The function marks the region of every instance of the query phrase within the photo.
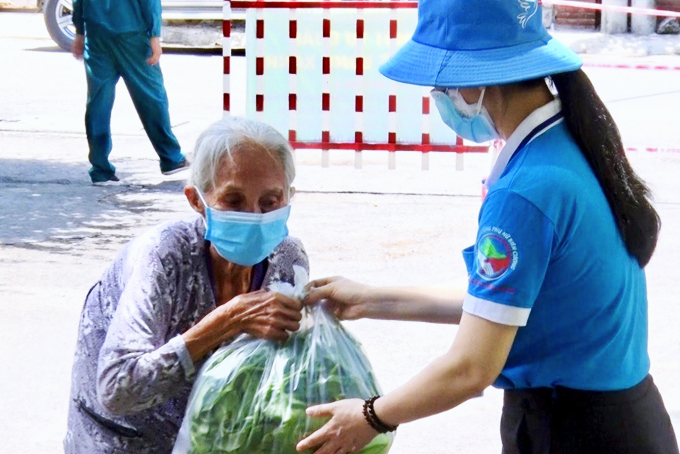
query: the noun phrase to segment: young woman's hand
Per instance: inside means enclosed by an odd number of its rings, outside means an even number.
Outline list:
[[[312,417],[325,417],[330,419],[324,426],[298,443],[296,447],[297,451],[302,451],[312,448],[318,448],[314,454],[343,454],[356,453],[366,446],[378,433],[368,424],[363,415],[363,407],[364,401],[360,399],[347,399],[331,403],[314,406],[307,409],[307,414]]]
[[[321,302],[323,302],[325,308],[335,315],[338,319],[345,320],[354,320],[367,316],[366,307],[370,299],[370,294],[373,288],[338,276],[316,280],[309,283],[306,288],[309,292],[303,303],[306,305],[312,305]]]

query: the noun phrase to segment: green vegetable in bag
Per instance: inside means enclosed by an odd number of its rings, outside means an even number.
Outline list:
[[[193,388],[173,454],[297,454],[295,447],[300,440],[322,426],[327,420],[308,417],[304,410],[311,405],[349,398],[367,398],[380,393],[370,365],[359,344],[332,315],[327,314],[321,306],[308,308],[301,329],[291,335],[287,341],[278,343],[243,335],[230,344],[222,347],[209,358],[200,371]],[[379,434],[359,453],[364,454],[387,454],[393,440],[393,434]],[[275,291],[299,297],[306,282],[306,271],[296,268],[296,287],[281,285]]]

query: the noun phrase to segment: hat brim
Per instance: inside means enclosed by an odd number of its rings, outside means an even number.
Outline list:
[[[423,44],[410,40],[389,60],[378,69],[383,75],[398,82],[423,86],[444,87],[473,87],[497,85],[544,77],[549,75],[578,70],[582,65],[582,61],[577,54],[553,38],[546,42],[542,40],[502,48],[475,50],[447,50]]]

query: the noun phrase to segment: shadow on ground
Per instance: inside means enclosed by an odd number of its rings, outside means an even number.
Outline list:
[[[160,181],[144,184],[127,184],[103,187],[91,185],[82,164],[35,160],[1,159],[0,164],[0,245],[68,252],[85,240],[95,240],[95,245],[125,242],[143,228],[190,211],[182,192],[184,180]]]

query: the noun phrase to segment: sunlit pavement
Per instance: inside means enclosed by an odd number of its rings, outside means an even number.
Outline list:
[[[0,436],[2,451],[35,454],[59,452],[65,429],[71,363],[79,314],[85,294],[124,243],[154,224],[191,213],[181,193],[184,175],[162,177],[157,158],[145,136],[124,85],[120,83],[113,115],[114,147],[112,159],[124,184],[120,187],[96,188],[89,184],[83,121],[86,88],[82,64],[50,42],[39,14],[0,12],[0,303],[0,361],[4,366],[0,382]],[[398,154],[396,170],[388,170],[386,153],[365,153],[363,170],[353,169],[353,153],[332,152],[330,169],[321,168],[319,152],[299,151],[297,189],[290,224],[292,233],[303,240],[311,259],[312,277],[337,274],[373,284],[427,284],[466,279],[460,251],[474,241],[481,183],[491,163],[488,155],[464,157],[464,171],[455,171],[455,156],[433,154],[430,171],[421,171],[418,153]],[[675,332],[680,311],[677,302],[677,258],[680,254],[680,153],[629,153],[633,165],[652,187],[664,226],[655,256],[647,269],[650,305],[650,348],[652,372],[680,433],[680,342]],[[587,67],[587,71],[616,118],[627,145],[680,148],[677,112],[680,88],[678,72]],[[500,453],[498,429],[502,394],[490,388],[484,395],[450,412],[400,427],[393,454]],[[455,327],[398,322],[362,321],[346,323],[363,343],[385,391],[393,389],[448,349],[455,334]],[[221,117],[222,59],[218,56],[167,53],[161,58],[175,132],[187,152],[203,128]],[[679,57],[659,56],[635,57],[605,54],[584,56],[588,62],[661,61],[670,66],[680,66]],[[234,59],[231,69],[235,81],[245,81],[244,59]],[[244,90],[234,90],[236,110],[244,112]]]

